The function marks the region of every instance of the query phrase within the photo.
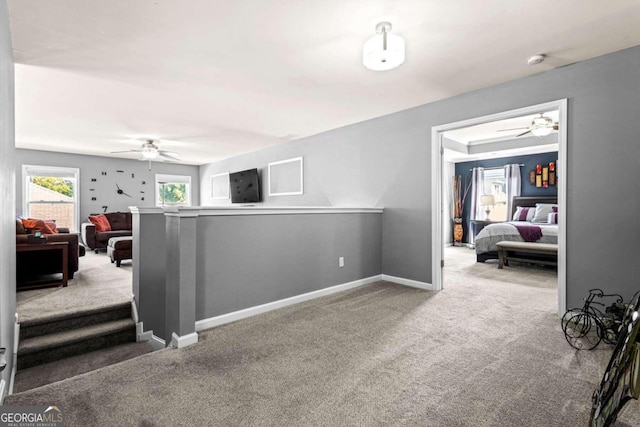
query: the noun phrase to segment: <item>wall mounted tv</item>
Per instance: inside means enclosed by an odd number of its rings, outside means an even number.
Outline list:
[[[232,203],[251,203],[260,202],[259,180],[258,169],[250,169],[243,171],[235,172],[229,174],[230,188]]]

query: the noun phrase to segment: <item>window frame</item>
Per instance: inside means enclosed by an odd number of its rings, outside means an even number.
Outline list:
[[[29,195],[29,178],[33,176],[70,178],[74,179],[73,210],[74,216],[73,227],[70,232],[79,232],[80,216],[80,168],[54,166],[34,165],[23,164],[22,167],[22,211],[24,216],[30,216],[30,209],[31,203]],[[68,202],[62,202],[48,201],[47,204],[68,204]]]
[[[192,197],[191,196],[191,175],[160,174],[155,174],[154,197],[155,205],[156,207],[175,206],[191,206]],[[184,203],[168,204],[160,201],[160,196],[159,185],[163,184],[186,184],[186,202]]]

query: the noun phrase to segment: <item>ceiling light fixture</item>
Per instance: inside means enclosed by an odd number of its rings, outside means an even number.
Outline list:
[[[153,147],[146,145],[144,145],[140,151],[141,157],[144,160],[148,160],[155,159],[159,154],[158,150],[153,148]]]
[[[391,23],[387,22],[381,22],[376,25],[376,35],[369,39],[363,46],[363,65],[368,69],[375,71],[384,71],[396,68],[404,62],[405,58],[405,41],[399,36],[390,34],[392,27]]]
[[[541,63],[545,60],[546,56],[543,54],[537,54],[528,58],[527,63],[529,65],[536,65]]]
[[[544,116],[541,113],[540,117],[535,117],[532,122],[531,133],[536,136],[541,137],[548,135],[553,131],[553,124],[552,120],[548,117]]]

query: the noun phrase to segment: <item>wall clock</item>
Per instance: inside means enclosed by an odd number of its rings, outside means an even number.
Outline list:
[[[124,195],[128,197],[132,198],[132,196],[128,194],[121,189],[117,183],[116,184],[117,190],[117,194]]]

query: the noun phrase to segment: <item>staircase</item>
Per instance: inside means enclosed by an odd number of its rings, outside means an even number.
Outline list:
[[[17,353],[17,371],[106,348],[136,341],[136,331],[135,324],[131,317],[131,302],[111,306],[76,312],[71,314],[55,316],[54,318],[38,319],[21,322],[20,327],[20,340]]]

